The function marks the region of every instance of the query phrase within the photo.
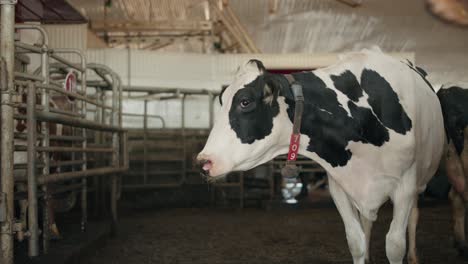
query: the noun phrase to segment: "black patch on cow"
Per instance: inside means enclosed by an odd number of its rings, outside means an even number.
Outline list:
[[[368,102],[377,117],[386,127],[391,129],[400,134],[406,134],[412,127],[412,122],[404,110],[399,101],[398,95],[395,92],[389,83],[377,72],[369,69],[363,69],[361,76],[361,87],[369,95]]]
[[[377,146],[381,146],[389,140],[389,133],[387,129],[382,124],[372,112],[370,109],[363,107],[358,106],[352,102],[348,100],[348,106],[353,117],[358,124],[359,131],[359,135],[362,137],[361,141],[365,143],[369,143]]]
[[[435,91],[431,83],[426,79],[427,73],[425,70],[420,67],[416,66],[414,68],[414,65],[408,60],[407,60],[409,64],[406,64],[409,68],[418,74],[434,93]]]
[[[330,77],[333,81],[334,85],[337,89],[343,93],[351,100],[355,102],[357,102],[362,95],[363,95],[362,90],[355,76],[351,71],[347,70],[339,75],[331,75]]]
[[[279,114],[279,106],[276,99],[279,91],[275,86],[270,84],[269,87],[274,90],[272,92],[275,97],[270,104],[263,102],[265,86],[268,82],[264,75],[259,75],[255,80],[236,92],[232,100],[232,104],[229,113],[229,121],[232,128],[242,143],[252,144],[255,140],[259,140],[264,138],[271,133],[273,125],[273,118]],[[247,107],[242,107],[241,102],[246,99],[250,102]]]
[[[220,93],[218,98],[219,100],[220,105],[222,105],[222,96],[226,89],[227,89],[228,85],[223,85]]]
[[[310,140],[307,150],[313,152],[333,166],[345,166],[352,156],[352,152],[346,147],[350,141],[374,144],[373,145],[380,146],[389,139],[388,132],[372,113],[369,109],[357,106],[351,102],[352,114],[352,118],[339,102],[335,91],[327,87],[323,81],[312,72],[294,73],[293,74],[296,81],[302,84],[304,97],[304,111],[302,120],[301,133],[309,136]],[[293,121],[295,103],[293,99],[286,97],[286,102],[289,106],[287,111],[291,121]]]
[[[406,64],[410,66],[413,67],[413,63],[408,59],[405,60],[409,63]]]
[[[425,78],[427,76],[427,72],[425,70],[418,66],[415,67],[418,72],[420,72]]]
[[[440,101],[444,119],[444,123],[448,136],[449,140],[452,140],[458,154],[461,154],[464,144],[464,130],[468,124],[468,89],[464,89],[460,87],[456,86],[452,86],[452,87],[440,89],[437,93],[437,95]]]

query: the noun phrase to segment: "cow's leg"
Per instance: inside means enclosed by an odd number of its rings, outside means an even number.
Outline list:
[[[348,196],[340,186],[329,175],[329,186],[330,192],[337,208],[343,220],[347,239],[350,251],[352,255],[354,264],[365,264],[366,246],[366,242],[365,235],[360,224],[359,217],[354,207],[349,200]]]
[[[445,162],[445,168],[447,176],[452,185],[456,192],[462,194],[465,190],[465,178],[463,164],[462,160],[458,154],[453,143],[454,142],[450,142],[447,150],[444,162]]]
[[[373,222],[365,217],[362,214],[360,215],[361,223],[365,236],[366,242],[366,247],[365,262],[367,263],[371,263],[370,256],[370,243],[371,233]]]
[[[406,184],[411,185],[411,182],[402,182],[396,190],[393,196],[394,207],[393,210],[393,217],[389,231],[386,236],[386,253],[390,264],[402,264],[405,253],[406,245],[406,231],[407,229],[409,216],[415,202],[415,193],[410,191],[412,188]],[[414,177],[417,175],[405,175],[405,177]]]
[[[416,244],[416,232],[419,215],[419,210],[417,204],[417,196],[416,196],[413,203],[414,203],[410,213],[409,221],[408,226],[408,242],[409,246],[408,251],[408,263],[411,264],[417,264],[419,263],[418,258]]]
[[[459,252],[463,254],[467,248],[465,237],[465,209],[464,202],[461,195],[455,191],[454,187],[452,187],[449,193],[449,197],[451,201],[452,207],[453,228],[455,241],[455,245]]]

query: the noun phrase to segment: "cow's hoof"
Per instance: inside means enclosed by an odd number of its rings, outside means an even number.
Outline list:
[[[468,259],[468,244],[464,241],[460,241],[454,240],[454,248],[456,248],[458,252],[459,256],[461,256]]]
[[[468,246],[464,245],[465,246],[461,246],[457,247],[458,252],[460,256],[466,259],[468,259]]]
[[[416,256],[408,256],[408,264],[419,264],[419,258]]]
[[[369,259],[365,259],[365,264],[377,264],[371,256]]]

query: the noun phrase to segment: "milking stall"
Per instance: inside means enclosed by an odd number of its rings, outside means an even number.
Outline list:
[[[468,243],[465,238],[468,221],[468,15],[468,0],[15,0],[0,0],[0,88],[1,94],[0,185],[0,264],[45,263],[123,264],[136,263],[259,263],[411,263],[468,263]]]

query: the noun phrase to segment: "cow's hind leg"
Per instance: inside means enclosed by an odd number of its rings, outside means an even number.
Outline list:
[[[353,205],[351,203],[347,195],[341,187],[334,181],[332,177],[328,177],[329,179],[329,184],[330,192],[337,208],[343,220],[345,228],[346,236],[351,254],[352,254],[354,264],[364,264],[366,252],[366,239],[359,220],[359,216]]]
[[[408,228],[408,245],[409,243],[408,252],[408,263],[411,264],[419,264],[416,246],[416,232],[419,215],[419,211],[417,203],[417,195],[414,200],[409,219]]]
[[[409,216],[415,202],[415,191],[412,191],[407,184],[411,185],[411,183],[401,182],[399,187],[395,191],[393,198],[394,205],[393,212],[393,217],[389,231],[386,236],[386,253],[390,264],[402,264],[405,253],[406,245],[406,232],[408,224]],[[407,177],[413,177],[413,175],[404,175]]]
[[[461,195],[454,190],[453,186],[450,191],[449,196],[451,202],[452,208],[452,212],[453,228],[455,241],[455,245],[458,250],[460,254],[464,255],[468,254],[468,249],[465,238],[465,208],[463,199]]]

